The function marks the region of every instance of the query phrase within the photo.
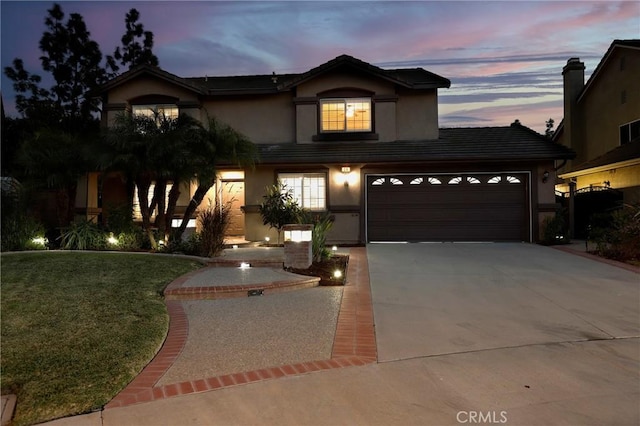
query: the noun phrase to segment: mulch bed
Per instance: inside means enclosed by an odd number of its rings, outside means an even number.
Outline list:
[[[345,284],[349,255],[332,255],[331,257],[320,262],[315,262],[307,269],[285,268],[286,271],[302,275],[320,277],[320,281],[319,285],[324,286],[341,286]],[[339,278],[334,277],[334,272],[339,269],[343,275]]]

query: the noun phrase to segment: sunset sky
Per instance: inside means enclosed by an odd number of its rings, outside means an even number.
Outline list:
[[[452,80],[451,89],[440,89],[440,127],[475,127],[508,125],[516,119],[539,132],[544,132],[545,121],[552,117],[558,125],[562,117],[562,68],[570,57],[578,57],[585,62],[587,79],[614,39],[640,38],[640,1],[415,1],[371,2],[349,1],[292,2],[146,1],[137,2],[112,1],[108,2],[60,2],[65,14],[80,13],[104,54],[112,54],[125,30],[123,17],[131,7],[138,9],[145,28],[155,34],[154,50],[163,69],[182,77],[303,72],[345,53],[383,68],[421,67]],[[14,1],[0,2],[1,24],[1,61],[4,68],[16,57],[22,58],[28,71],[44,76],[39,61],[38,42],[44,30],[44,18],[54,2]],[[16,116],[11,81],[2,74],[2,94],[7,115]]]

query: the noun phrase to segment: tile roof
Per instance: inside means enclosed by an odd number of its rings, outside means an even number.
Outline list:
[[[553,142],[532,130],[520,125],[513,125],[508,127],[462,128],[448,128],[440,129],[440,138],[435,140],[379,142],[317,142],[300,144],[292,143],[267,145],[258,144],[259,154],[259,163],[264,164],[356,163],[423,162],[469,161],[502,161],[556,159],[569,159],[574,157],[575,153],[569,149]]]
[[[636,138],[630,142],[620,146],[596,158],[581,164],[573,168],[568,172],[564,173],[572,173],[593,168],[599,167],[630,160],[640,159],[640,138]]]
[[[373,75],[391,82],[400,86],[412,89],[423,89],[446,88],[450,87],[450,80],[421,68],[403,69],[392,69],[386,70],[370,64],[348,55],[341,55],[327,62],[304,73],[226,76],[180,77],[163,70],[159,67],[141,66],[132,69],[116,77],[99,88],[95,93],[104,93],[144,73],[160,78],[201,94],[210,95],[231,95],[276,93],[290,90],[298,85],[327,72],[340,68],[349,68]]]
[[[222,94],[244,94],[275,93],[289,90],[324,73],[340,68],[350,68],[374,75],[398,85],[413,89],[449,88],[451,83],[448,79],[420,68],[404,69],[392,69],[386,70],[375,66],[348,55],[341,55],[325,63],[306,72],[298,74],[274,74],[243,76],[222,76],[185,78],[184,80],[193,85],[203,88],[211,95]]]

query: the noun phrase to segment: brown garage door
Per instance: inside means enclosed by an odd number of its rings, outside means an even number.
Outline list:
[[[411,175],[367,175],[367,241],[529,241],[528,230],[527,175],[515,173],[471,174]]]

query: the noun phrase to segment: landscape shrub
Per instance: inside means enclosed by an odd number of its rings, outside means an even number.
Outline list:
[[[107,237],[104,231],[95,223],[86,219],[75,219],[68,227],[64,228],[60,240],[60,248],[68,250],[101,250],[107,248]]]
[[[222,204],[210,202],[210,205],[205,209],[199,211],[197,215],[197,219],[200,225],[200,229],[198,239],[200,256],[209,257],[214,257],[220,254],[224,248],[225,233],[229,223],[231,203]]]
[[[21,194],[17,193],[8,193],[2,192],[0,217],[1,223],[0,236],[0,251],[7,251],[40,250],[48,248],[48,242],[45,236],[46,231],[43,225],[37,220],[29,215],[26,210]]]
[[[298,223],[302,212],[301,208],[295,199],[291,190],[286,188],[280,181],[276,184],[266,187],[266,193],[263,197],[263,200],[259,207],[259,211],[264,225],[268,225],[272,228],[276,228],[278,232],[278,245],[280,242],[281,231],[284,225]]]
[[[589,235],[589,241],[596,243],[596,252],[601,255],[609,258],[624,261],[640,261],[640,204],[625,204],[622,208],[607,214],[594,215],[591,219]]]
[[[318,262],[328,259],[331,255],[331,251],[326,246],[326,240],[327,234],[333,225],[334,219],[328,212],[313,212],[304,208],[298,218],[300,224],[313,224],[312,243],[312,249],[313,261]]]
[[[569,242],[568,231],[564,217],[564,212],[558,212],[552,217],[546,217],[542,224],[543,233],[542,238],[542,244],[549,245],[565,244]]]

